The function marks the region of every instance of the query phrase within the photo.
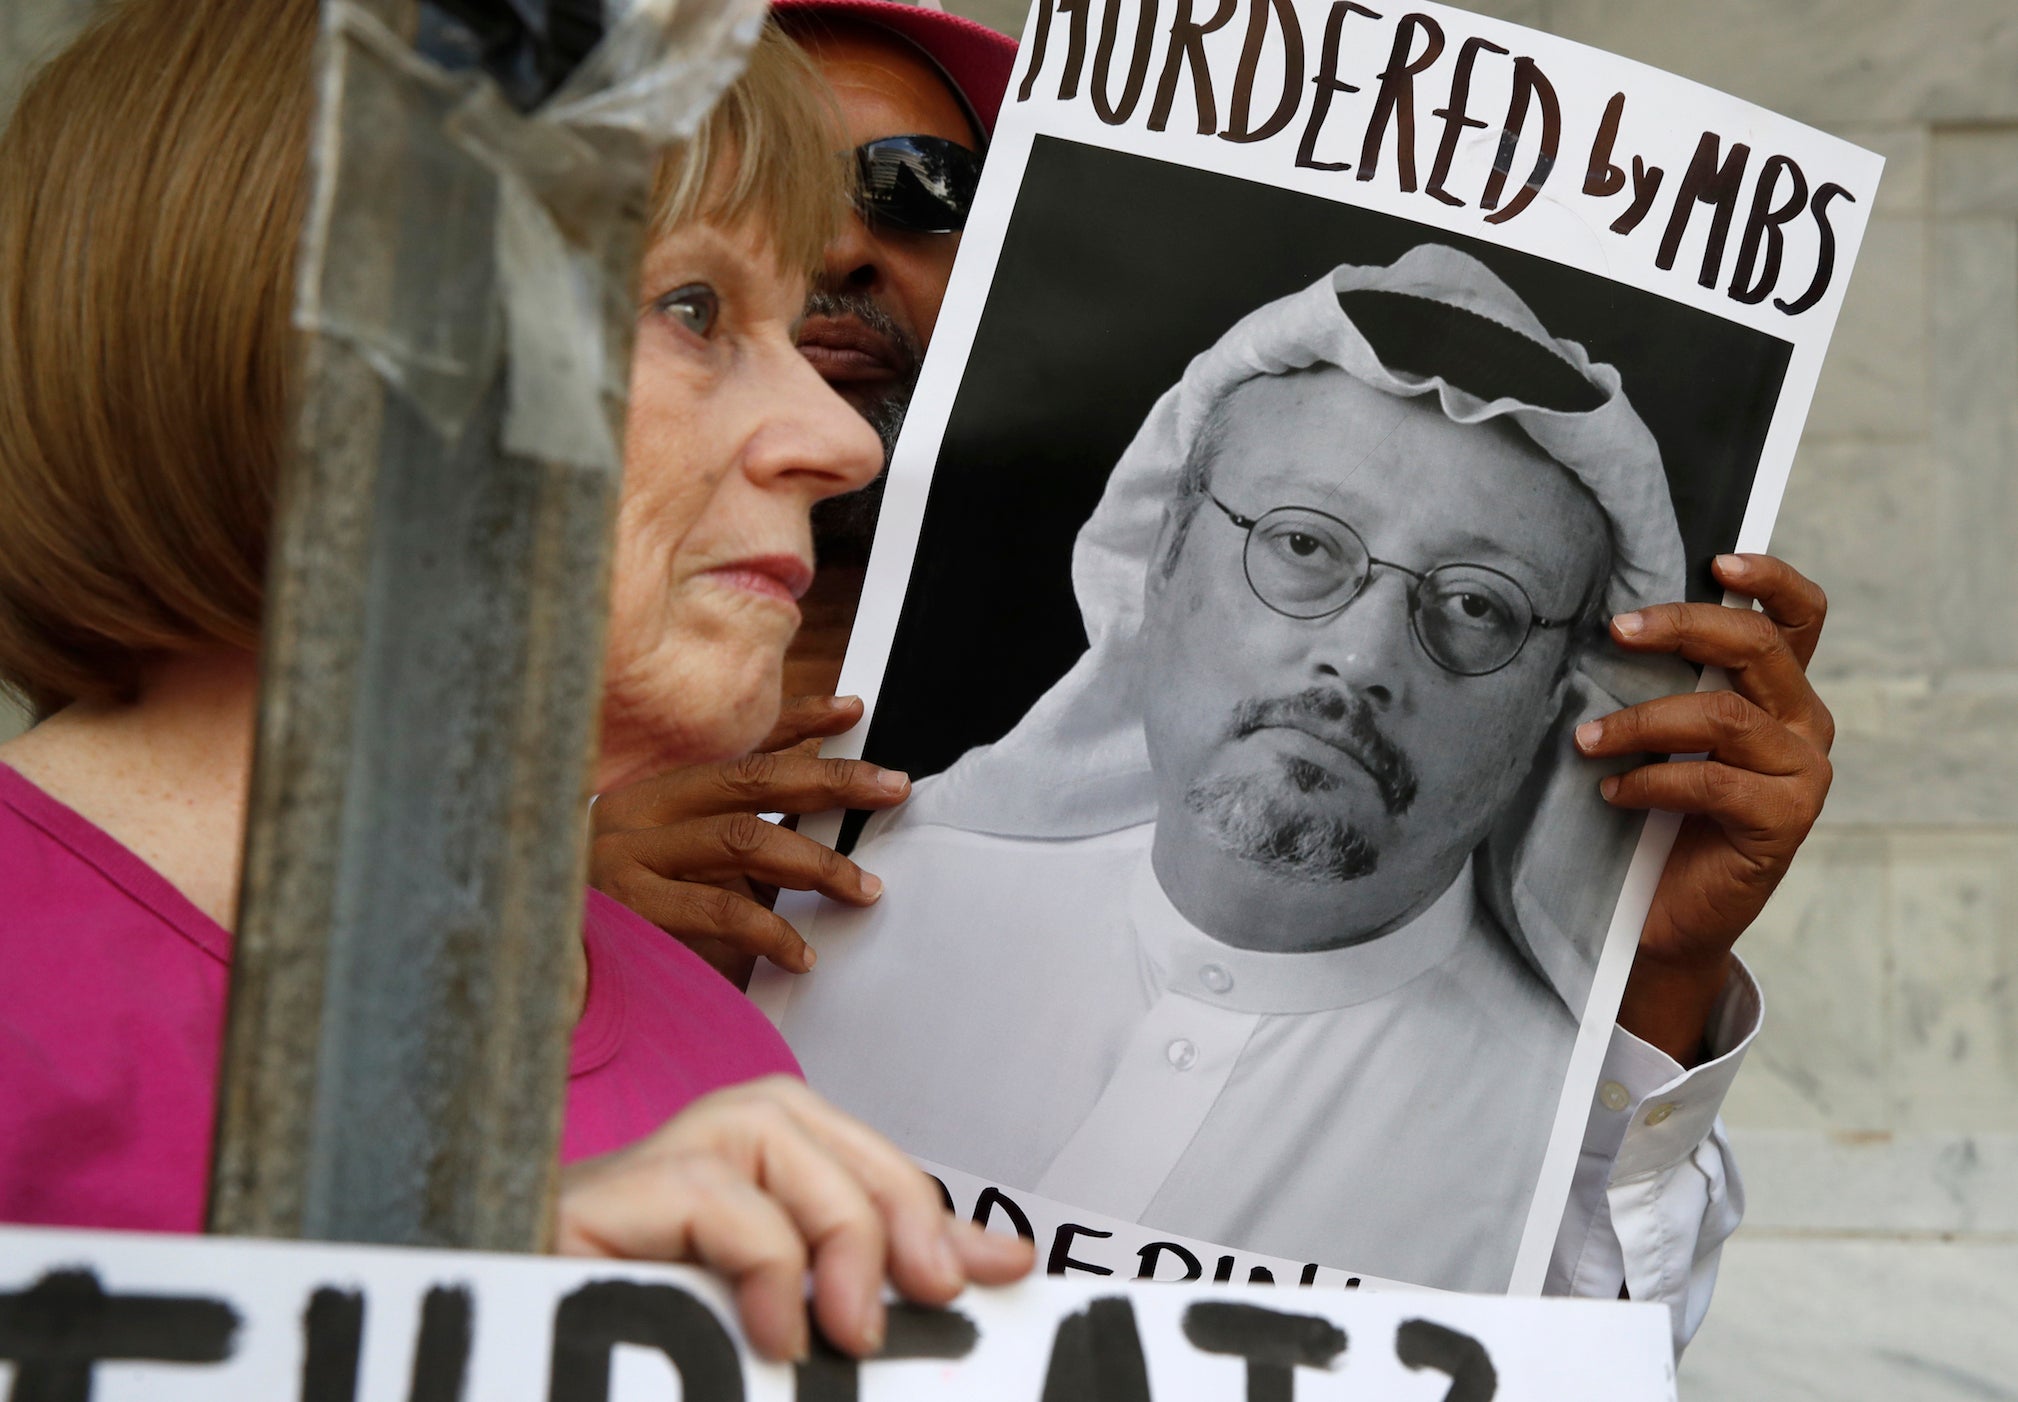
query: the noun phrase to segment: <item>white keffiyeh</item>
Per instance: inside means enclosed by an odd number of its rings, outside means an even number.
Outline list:
[[[1603,605],[1611,613],[1683,598],[1685,557],[1657,442],[1624,395],[1616,369],[1592,361],[1582,346],[1551,336],[1519,296],[1478,260],[1445,245],[1421,245],[1386,267],[1341,266],[1309,288],[1255,310],[1189,365],[1181,381],[1159,399],[1112,474],[1101,502],[1076,539],[1072,578],[1091,646],[1001,741],[969,751],[945,773],[920,782],[909,804],[872,826],[872,832],[927,822],[1004,836],[1070,838],[1113,831],[1155,818],[1155,794],[1133,674],[1151,552],[1195,437],[1213,404],[1246,379],[1331,364],[1388,395],[1434,398],[1448,419],[1466,425],[1505,417],[1585,485],[1610,521],[1614,551]],[[1531,962],[1579,1017],[1617,891],[1603,876],[1606,854],[1622,859],[1639,825],[1601,803],[1595,789],[1604,769],[1575,755],[1568,732],[1583,720],[1692,685],[1686,670],[1669,659],[1630,659],[1599,643],[1583,649],[1562,715],[1526,784],[1479,853],[1480,891]],[[1422,378],[1386,367],[1339,303],[1339,294],[1359,289],[1401,293],[1458,306],[1510,328],[1554,352],[1603,396],[1589,412],[1563,412],[1504,398],[1486,402],[1439,377]]]

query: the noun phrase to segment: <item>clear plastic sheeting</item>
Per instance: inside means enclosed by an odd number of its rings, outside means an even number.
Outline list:
[[[359,0],[325,0],[317,68],[321,112],[312,149],[312,203],[304,237],[295,321],[303,331],[342,340],[448,442],[460,437],[506,366],[501,445],[506,453],[589,469],[618,472],[638,256],[654,163],[664,146],[686,138],[743,65],[763,21],[763,0],[635,0],[614,8],[604,40],[544,104],[521,115],[480,71],[449,71],[420,54]]]

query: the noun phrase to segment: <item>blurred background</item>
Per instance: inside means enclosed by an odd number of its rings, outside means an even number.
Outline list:
[[[1767,992],[1768,1022],[1726,1109],[1748,1182],[1747,1224],[1726,1250],[1716,1303],[1681,1372],[1685,1402],[1979,1402],[2018,1398],[2018,458],[2018,3],[1993,0],[1477,0],[1468,7],[1649,62],[1834,132],[1883,154],[1889,162],[1793,476],[1773,547],[1828,588],[1833,609],[1815,673],[1839,723],[1835,785],[1824,819],[1762,922],[1740,945]],[[91,0],[0,0],[0,114],[25,71],[71,31]],[[1022,0],[951,0],[948,7],[1014,34],[1025,18]],[[5,711],[0,735],[23,723]]]

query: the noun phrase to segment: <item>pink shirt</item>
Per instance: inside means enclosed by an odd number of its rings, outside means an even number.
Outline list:
[[[195,1232],[202,1228],[231,936],[127,848],[5,766],[0,764],[0,1221]],[[583,926],[590,978],[584,1011],[573,1037],[563,1148],[565,1162],[616,1149],[648,1133],[692,1100],[715,1089],[773,1073],[800,1074],[794,1058],[768,1022],[733,986],[676,941],[600,893],[590,891]]]

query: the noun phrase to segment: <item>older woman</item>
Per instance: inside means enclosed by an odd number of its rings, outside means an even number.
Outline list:
[[[0,681],[31,698],[42,722],[0,751],[0,1220],[180,1230],[200,1224],[253,723],[263,558],[288,388],[292,248],[301,217],[314,0],[276,0],[249,26],[233,0],[124,0],[34,83],[0,146]],[[828,126],[803,58],[771,34],[746,75],[659,182],[656,236],[645,264],[614,586],[600,788],[667,766],[740,754],[775,720],[781,661],[810,566],[808,512],[815,501],[865,483],[880,463],[876,438],[804,363],[791,342],[805,278],[840,206]],[[883,1331],[882,1280],[928,1302],[1028,1269],[1026,1249],[952,1224],[931,1187],[893,1148],[806,1093],[770,1026],[691,954],[613,903],[591,894],[584,930],[590,980],[571,1063],[559,1237],[563,1250],[704,1261],[735,1278],[747,1328],[760,1349],[792,1357],[808,1347],[803,1286],[810,1265],[818,1322],[844,1348],[874,1349]]]

